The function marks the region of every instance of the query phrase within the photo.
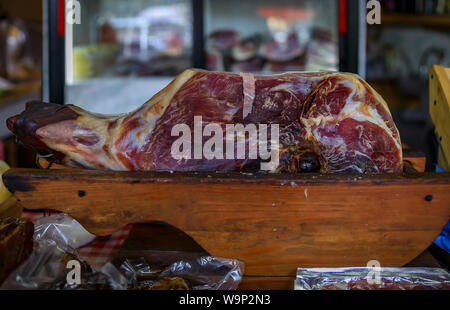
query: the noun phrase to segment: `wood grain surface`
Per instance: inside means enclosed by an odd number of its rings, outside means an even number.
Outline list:
[[[129,234],[114,258],[112,263],[119,269],[126,259],[137,259],[144,258],[152,270],[163,270],[172,264],[183,260],[188,261],[201,257],[210,256],[208,252],[199,246],[195,241],[182,231],[172,226],[162,223],[155,222],[151,223],[134,224]],[[295,276],[249,276],[245,274],[239,285],[238,289],[243,290],[292,290],[294,287]],[[408,263],[405,267],[415,267],[448,268],[448,264],[441,265],[434,255],[440,259],[445,255],[449,255],[443,250],[434,245],[422,253],[412,261]],[[223,268],[221,268],[219,273],[223,275]]]
[[[5,184],[26,209],[53,209],[67,213],[76,219],[89,231],[98,235],[108,235],[127,224],[160,221],[170,224],[184,231],[213,256],[235,258],[245,262],[247,276],[294,276],[297,267],[354,266],[365,266],[369,260],[379,260],[382,266],[403,266],[427,248],[437,236],[450,218],[450,173],[410,173],[391,175],[261,175],[187,173],[123,172],[76,170],[11,169],[3,177]]]
[[[434,65],[429,72],[429,108],[431,117],[435,127],[435,131],[438,143],[439,143],[439,165],[447,171],[450,171],[450,68]]]
[[[9,197],[7,200],[0,204],[0,219],[2,219],[10,217],[20,218],[22,214],[23,210],[23,207],[19,204],[14,196]]]
[[[207,251],[202,248],[195,241],[182,231],[172,226],[162,223],[145,223],[133,225],[132,229],[113,259],[112,263],[119,269],[126,259],[130,260],[144,258],[152,270],[163,270],[175,262],[184,261],[189,261],[210,255]],[[248,276],[244,275],[239,285],[238,289],[243,290],[292,290],[294,287],[295,276],[286,277],[272,276]],[[223,268],[220,268],[220,277],[223,277]],[[219,276],[212,274],[211,276]],[[240,270],[245,272],[245,265],[244,270]]]

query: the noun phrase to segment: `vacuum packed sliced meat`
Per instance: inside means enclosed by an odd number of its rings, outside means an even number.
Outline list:
[[[393,173],[402,171],[402,152],[400,138],[386,103],[364,80],[354,74],[322,72],[288,73],[270,76],[187,70],[138,109],[128,114],[111,116],[90,113],[71,105],[63,106],[38,102],[29,103],[25,111],[7,120],[8,127],[22,143],[42,153],[52,153],[56,161],[71,166],[96,169],[176,171],[239,171],[254,172],[265,170],[276,172],[314,172],[329,173],[346,172],[369,173]]]

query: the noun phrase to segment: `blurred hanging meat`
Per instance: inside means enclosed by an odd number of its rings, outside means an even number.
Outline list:
[[[279,126],[279,163],[274,170],[278,172],[311,172],[334,173],[338,172],[387,173],[402,171],[402,153],[399,135],[385,102],[368,84],[356,75],[341,73],[291,73],[269,76],[186,70],[170,84],[138,109],[126,115],[108,116],[90,113],[71,105],[62,106],[37,102],[29,103],[25,111],[7,120],[8,127],[22,143],[42,153],[51,152],[57,162],[71,166],[98,169],[129,170],[216,171],[258,171],[261,159],[250,159],[247,147],[245,159],[175,159],[171,153],[171,147],[178,137],[172,135],[172,128],[178,124],[184,124],[194,132],[194,116],[202,116],[203,130],[207,124],[218,124],[224,131],[227,124],[266,124]],[[202,146],[211,137],[202,136]]]
[[[208,42],[210,46],[219,50],[222,51],[230,50],[238,41],[238,35],[235,31],[231,30],[219,30],[212,33],[208,36]]]
[[[264,67],[265,62],[264,58],[260,57],[255,57],[248,60],[236,62],[231,66],[231,70],[234,72],[260,72]]]
[[[233,46],[232,51],[232,56],[234,60],[242,62],[242,61],[246,61],[256,56],[259,48],[263,39],[262,38],[261,36],[255,35],[244,39],[240,41],[235,45]]]
[[[264,53],[267,59],[274,61],[280,62],[287,61],[294,59],[298,57],[303,53],[304,49],[299,43],[298,39],[296,34],[292,33],[292,34],[287,35],[281,40],[272,40],[266,43],[264,47]]]

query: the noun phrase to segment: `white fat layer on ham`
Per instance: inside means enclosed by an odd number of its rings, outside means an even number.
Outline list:
[[[388,132],[393,139],[397,147],[401,149],[400,142],[396,139],[394,139],[394,132],[388,127],[383,119],[379,114],[376,108],[372,106],[367,106],[367,114],[360,111],[362,110],[357,108],[365,103],[358,101],[354,101],[353,98],[356,93],[361,93],[361,97],[364,98],[364,96],[361,92],[366,92],[366,88],[360,83],[354,84],[353,85],[348,81],[344,81],[339,82],[348,87],[352,87],[352,92],[348,98],[346,104],[341,112],[338,116],[340,120],[350,117],[360,122],[370,122],[380,127],[387,132]],[[384,105],[385,111],[389,111]]]
[[[169,105],[173,97],[180,88],[198,71],[196,70],[186,70],[176,78],[171,84],[172,87],[167,87],[159,92],[149,100],[141,107],[132,112],[136,118],[142,119],[142,125],[135,129],[130,131],[125,139],[129,143],[135,146],[140,150],[144,147],[146,140],[152,134],[157,122],[164,113]],[[110,137],[119,137],[120,133],[123,129],[122,123],[123,123],[125,116],[120,119],[119,123],[115,128],[115,132],[110,133]],[[111,143],[112,148],[111,153],[115,155],[120,152],[116,149],[116,140]],[[160,105],[160,109],[151,109],[155,105]],[[146,150],[143,150],[146,152],[151,150],[151,145],[148,145]],[[121,164],[124,170],[128,170],[122,163]],[[116,161],[121,162],[116,156]]]
[[[129,170],[117,156],[120,152],[124,157],[128,154],[117,151],[116,144],[117,140],[121,135],[123,128],[122,124],[128,115],[134,114],[134,118],[142,119],[141,126],[127,133],[124,143],[135,146],[139,149],[144,145],[145,139],[149,137],[153,131],[158,120],[164,113],[174,95],[179,89],[183,85],[197,72],[202,70],[186,70],[175,79],[171,84],[172,87],[166,87],[150,99],[145,104],[129,114],[123,114],[115,116],[109,116],[87,112],[75,106],[70,107],[80,114],[77,121],[65,121],[45,126],[38,131],[43,140],[49,147],[66,155],[63,163],[71,166],[71,162],[75,161],[85,167],[95,169],[101,164],[104,168],[112,170]],[[75,125],[84,127],[98,135],[100,141],[94,145],[90,146],[86,146],[78,144],[68,147],[67,144],[58,145],[58,140],[52,138],[55,132],[61,132],[61,130],[68,130],[75,127]],[[117,125],[112,130],[108,130],[109,121],[117,121]],[[77,128],[71,133],[64,134],[68,137],[74,136],[79,129]],[[160,109],[151,109],[155,105],[159,105]],[[105,154],[104,146],[107,146],[108,154]],[[70,127],[67,122],[75,123]],[[139,135],[136,133],[143,133]]]
[[[351,118],[360,122],[369,122],[378,126],[388,133],[396,145],[401,151],[401,142],[394,138],[394,134],[374,107],[370,106],[361,107],[366,103],[359,101],[354,101],[353,98],[357,93],[360,93],[360,98],[364,98],[365,87],[360,83],[359,79],[351,82],[346,80],[339,81],[339,84],[351,89],[352,89],[352,93],[347,97],[345,106],[337,116],[331,115],[321,115],[315,118],[301,119],[307,131],[307,136],[312,137],[325,143],[331,145],[340,145],[339,141],[327,141],[332,139],[324,140],[318,132],[318,128],[325,127],[327,123],[337,124],[344,119]],[[334,85],[332,91],[337,85]]]
[[[243,106],[243,119],[245,119],[252,111],[253,104],[255,97],[255,78],[253,74],[247,73],[240,73],[241,78],[242,76],[243,82],[244,101]]]
[[[350,80],[341,80],[338,84],[334,85],[332,91],[339,85],[352,89],[351,93],[346,100],[345,106],[337,116],[333,115],[323,115],[313,118],[302,118],[301,121],[305,126],[307,139],[313,139],[318,141],[326,147],[324,156],[328,162],[329,166],[333,166],[332,163],[334,161],[338,162],[342,160],[341,158],[334,158],[339,154],[345,154],[347,147],[342,137],[324,137],[320,134],[319,129],[324,128],[330,125],[335,126],[341,121],[345,119],[350,118],[360,122],[369,122],[378,126],[384,130],[394,142],[397,148],[401,153],[402,148],[399,139],[394,138],[394,134],[393,130],[398,130],[389,128],[383,119],[375,108],[368,105],[366,107],[364,102],[352,100],[355,98],[364,98],[367,84],[361,82],[360,78],[349,74]],[[383,104],[383,108],[390,114],[387,105],[375,91],[370,88],[375,95]],[[342,171],[349,168],[361,172],[363,171],[355,165],[342,168]],[[354,153],[359,156],[363,156],[367,157],[367,155],[357,151]],[[371,149],[371,144],[364,146]],[[339,152],[334,151],[339,147]],[[338,169],[332,172],[340,172]],[[378,170],[380,167],[373,167]]]

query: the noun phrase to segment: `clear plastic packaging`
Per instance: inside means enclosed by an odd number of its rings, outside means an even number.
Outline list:
[[[74,248],[91,241],[93,235],[87,233],[79,223],[65,214],[56,215],[39,219],[35,224],[33,253],[23,263],[10,274],[0,287],[0,289],[15,290],[48,289],[96,289],[100,288],[115,289],[125,289],[127,285],[126,279],[120,273],[113,265],[109,263],[104,265],[100,271],[95,271],[82,259],[78,255]],[[69,284],[67,280],[68,273],[73,269],[67,264],[71,261],[77,261],[80,265],[80,284]]]
[[[166,251],[143,251],[145,258],[126,258],[117,269],[113,263],[107,263],[99,270],[94,270],[89,264],[79,257],[74,247],[87,242],[92,237],[75,221],[66,214],[48,217],[38,220],[35,226],[33,251],[28,259],[12,272],[0,287],[0,289],[35,289],[80,290],[102,289],[113,290],[136,289],[142,290],[169,289],[218,290],[229,290],[236,289],[243,275],[243,263],[238,261],[207,256],[201,256],[197,253],[193,253]],[[69,272],[73,271],[73,261],[77,261],[79,265],[79,275],[80,283],[74,283],[70,281]],[[152,261],[151,266],[146,260]]]
[[[130,287],[138,289],[156,289],[163,286],[168,289],[172,288],[172,284],[179,285],[185,289],[200,290],[233,290],[237,288],[242,278],[244,270],[244,266],[241,261],[205,256],[196,257],[186,258],[175,262],[164,268],[150,266],[144,258],[132,259],[126,259],[119,268],[129,281]]]
[[[437,268],[337,268],[298,268],[295,284],[295,290],[450,290],[450,274],[445,270]]]
[[[76,220],[65,214],[59,214],[40,218],[35,224],[35,231],[34,240],[41,240],[45,239],[54,240],[62,248],[70,247],[76,249],[85,245],[93,241],[96,237],[95,235],[91,234],[82,227]]]

